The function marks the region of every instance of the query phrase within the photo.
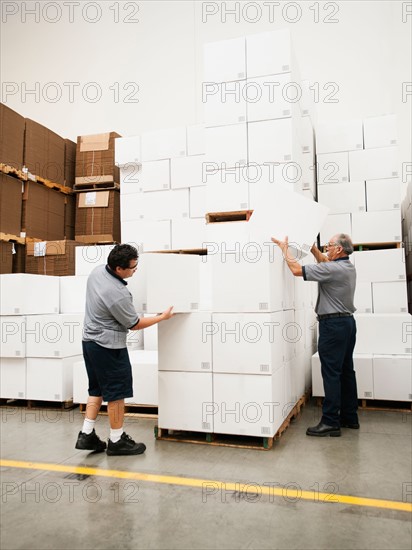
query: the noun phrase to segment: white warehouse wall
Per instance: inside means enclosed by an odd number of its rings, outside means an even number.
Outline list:
[[[399,138],[402,162],[408,162],[412,148],[410,128],[412,95],[402,98],[402,83],[411,82],[411,35],[412,3],[394,0],[374,2],[202,2],[198,1],[94,2],[15,2],[2,1],[1,50],[2,101],[23,115],[36,120],[66,137],[75,139],[77,135],[114,130],[125,136],[138,134],[144,131],[202,122],[202,47],[207,42],[287,27],[291,29],[302,77],[319,84],[318,122],[396,113],[399,119]],[[91,101],[96,89],[101,91],[101,99],[95,103],[86,101],[81,91],[89,91]],[[335,90],[335,103],[325,103],[327,94]],[[128,93],[139,103],[125,102]],[[69,82],[78,84],[73,87],[71,99]],[[319,22],[315,22],[315,8],[319,13]],[[55,101],[55,94],[60,91],[62,96]],[[115,102],[116,88],[120,95]],[[325,22],[329,18],[337,22]]]

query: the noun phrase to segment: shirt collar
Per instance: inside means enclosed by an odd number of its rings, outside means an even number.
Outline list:
[[[346,256],[344,257],[337,258],[333,260],[331,261],[336,261],[349,260],[349,256]]]
[[[108,273],[112,276],[120,281],[125,285],[127,285],[127,282],[119,276],[107,265],[106,264],[105,268]]]

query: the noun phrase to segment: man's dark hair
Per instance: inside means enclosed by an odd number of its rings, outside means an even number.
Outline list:
[[[136,248],[128,244],[118,244],[113,248],[109,254],[107,261],[110,268],[115,271],[116,267],[120,267],[124,269],[129,268],[129,264],[131,260],[138,260],[139,255]]]

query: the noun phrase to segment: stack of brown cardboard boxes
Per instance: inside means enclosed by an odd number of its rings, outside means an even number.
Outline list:
[[[26,272],[29,273],[49,275],[60,276],[75,275],[75,248],[81,244],[77,242],[68,240],[56,240],[52,241],[28,242],[26,246],[27,250],[26,261]]]
[[[88,136],[79,136],[77,141],[75,189],[79,191],[85,189],[77,194],[75,237],[76,241],[84,243],[121,242],[120,226],[120,195],[119,190],[120,178],[119,169],[115,164],[115,139],[121,136],[114,132]]]

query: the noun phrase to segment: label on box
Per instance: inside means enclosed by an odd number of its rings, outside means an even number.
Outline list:
[[[97,192],[89,192],[85,194],[85,205],[88,206],[94,206],[96,203],[97,196]]]
[[[42,241],[44,242],[35,242],[34,245],[34,255],[35,257],[39,257],[46,256],[46,251],[47,241]]]

